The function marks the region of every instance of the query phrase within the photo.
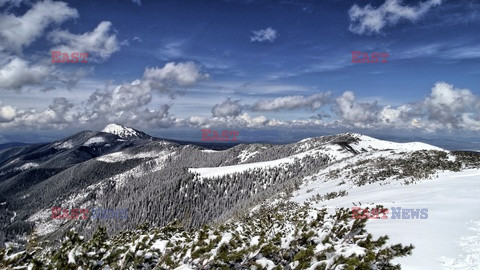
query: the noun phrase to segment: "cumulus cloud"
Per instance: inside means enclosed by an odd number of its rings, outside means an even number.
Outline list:
[[[462,116],[462,120],[463,128],[469,130],[471,130],[480,131],[480,115],[476,115],[472,113],[463,113]]]
[[[32,65],[28,62],[18,57],[13,57],[6,65],[0,68],[0,88],[18,90],[25,85],[29,85],[40,84],[44,82],[51,74],[54,69],[50,66],[40,64],[36,64]]]
[[[472,93],[469,89],[461,89],[444,82],[437,82],[433,87],[429,95],[422,100],[399,106],[395,108],[390,106],[383,107],[379,114],[379,125],[401,129],[423,129],[430,132],[443,129],[450,130],[457,129],[474,130],[478,129],[477,121],[479,120],[478,108],[480,110],[480,98]]]
[[[427,112],[428,120],[436,121],[445,125],[450,128],[455,128],[462,124],[464,117],[464,113],[477,110],[480,108],[480,103],[479,98],[474,95],[470,90],[456,88],[452,85],[444,82],[438,82],[433,87],[430,95],[425,100],[423,104]]]
[[[388,106],[383,107],[379,114],[379,118],[382,123],[388,125],[390,124],[399,125],[406,122],[406,121],[411,118],[416,116],[412,114],[413,108],[411,105],[403,105],[396,108],[392,108],[389,104]]]
[[[262,115],[255,117],[250,116],[248,113],[244,113],[240,115],[239,114],[238,119],[243,120],[244,123],[246,127],[262,127],[268,124],[269,120],[264,116]]]
[[[333,109],[337,114],[345,123],[350,124],[354,126],[363,128],[371,126],[373,122],[374,123],[378,121],[377,115],[380,107],[377,102],[371,103],[360,103],[356,101],[355,94],[350,91],[346,91],[339,97],[335,99],[335,104]]]
[[[219,127],[252,128],[260,128],[270,126],[281,123],[281,122],[274,119],[267,119],[264,115],[253,116],[245,112],[241,114],[235,116],[227,117],[215,117],[211,118],[195,116],[190,117],[187,121],[183,121],[183,123],[189,126],[200,127]]]
[[[0,104],[0,128],[19,128],[23,127],[43,129],[48,128],[62,129],[68,126],[93,125],[115,122],[146,128],[168,127],[180,121],[169,113],[171,105],[167,104],[151,106],[152,97],[157,93],[169,94],[178,91],[182,88],[191,86],[203,79],[208,78],[207,74],[201,73],[200,68],[191,62],[184,63],[168,63],[162,68],[146,68],[142,78],[115,86],[108,86],[102,90],[97,90],[91,94],[87,101],[76,106],[70,101],[65,98],[56,98],[45,110],[29,109],[18,109],[12,106]]]
[[[70,33],[69,31],[59,30],[52,31],[48,36],[53,43],[58,44],[56,47],[52,48],[52,51],[60,51],[63,53],[84,52],[89,53],[89,60],[93,58],[96,59],[105,59],[110,58],[111,54],[119,50],[120,45],[115,33],[112,33],[112,23],[107,21],[102,21],[93,31],[78,35]]]
[[[45,30],[53,24],[60,24],[70,18],[79,17],[76,9],[70,8],[65,2],[56,2],[45,0],[34,4],[23,16],[17,16],[10,14],[0,14],[0,51],[7,50],[0,55],[4,58],[0,62],[0,89],[20,90],[25,86],[40,86],[42,92],[54,89],[58,82],[64,83],[70,91],[86,73],[84,69],[70,70],[58,70],[56,66],[51,64],[50,56],[43,59],[33,58],[33,61],[23,56],[7,55],[13,51],[20,55],[22,54],[22,50],[44,34]],[[110,22],[101,22],[92,32],[88,32],[81,35],[75,35],[66,31],[54,30],[47,35],[50,40],[57,45],[53,50],[59,50],[66,53],[77,52],[86,52],[90,54],[89,60],[93,57],[101,59],[109,58],[110,54],[118,50],[119,46],[115,34],[111,34],[112,27]]]
[[[216,104],[212,109],[212,114],[215,118],[216,117],[238,116],[243,110],[243,106],[240,104],[240,100],[233,100],[233,101],[228,98],[228,99],[219,104]]]
[[[201,127],[209,127],[210,119],[206,117],[198,116],[190,116],[187,120],[186,122],[188,126]]]
[[[55,98],[52,103],[48,108],[42,111],[39,111],[35,109],[18,109],[9,105],[5,106],[0,106],[0,127],[5,128],[24,128],[47,129],[51,128],[56,129],[64,128],[73,122],[75,119],[72,109],[75,105],[65,98]]]
[[[59,82],[64,84],[69,91],[78,83],[78,81],[83,77],[92,71],[87,69],[65,70],[59,70],[49,63],[42,61],[35,63],[28,61],[16,56],[12,57],[7,57],[7,62],[2,66],[0,66],[0,89],[20,91],[23,88],[27,86],[39,86],[43,89],[39,91],[46,91],[55,89],[55,85]]]
[[[414,22],[420,18],[433,7],[441,4],[443,0],[427,0],[418,4],[417,6],[411,6],[403,5],[402,0],[386,0],[383,4],[376,8],[369,4],[362,8],[355,3],[349,10],[349,14],[351,22],[349,28],[349,30],[357,34],[365,34],[380,33],[384,27],[397,24],[402,19]]]
[[[13,120],[16,116],[17,115],[17,111],[15,107],[8,105],[2,106],[0,103],[0,123],[5,122],[9,122]]]
[[[480,130],[480,98],[468,89],[462,89],[444,82],[437,82],[425,98],[398,106],[381,105],[377,102],[363,102],[358,100],[353,92],[347,91],[331,100],[325,92],[322,97],[317,94],[300,98],[288,96],[261,102],[261,106],[257,104],[241,104],[240,100],[228,99],[214,105],[211,110],[212,116],[189,115],[184,119],[178,118],[170,114],[171,104],[151,105],[154,96],[159,93],[167,94],[176,91],[177,87],[191,86],[207,77],[197,68],[185,68],[184,63],[170,63],[161,68],[146,68],[143,76],[137,80],[115,86],[108,86],[103,90],[96,90],[86,102],[76,105],[64,98],[56,98],[46,110],[22,109],[10,105],[0,104],[0,128],[21,128],[25,127],[42,129],[84,125],[85,127],[103,125],[110,122],[117,122],[142,128],[154,128],[175,126],[188,127],[254,128],[275,127],[287,127],[291,128],[312,127],[330,128],[339,130],[347,128],[367,129],[411,130],[429,132],[454,130],[475,131]],[[276,119],[253,112],[255,105],[267,111],[289,110],[296,108],[309,108],[313,110],[328,105],[332,106],[312,117],[289,120]],[[196,80],[186,79],[179,73],[180,69],[187,73],[192,72],[191,76]]]
[[[151,102],[155,93],[164,93],[171,94],[180,90],[179,88],[192,86],[199,81],[208,78],[208,75],[201,72],[199,67],[192,62],[178,63],[171,62],[160,68],[146,68],[143,77],[134,81],[122,84],[117,86],[112,90],[108,88],[95,91],[88,99],[89,108],[82,112],[81,121],[85,123],[92,121],[131,123],[139,122],[147,125],[155,122],[159,125],[166,126],[170,125],[176,120],[168,114],[170,106],[163,104],[160,108],[152,109],[145,108]]]
[[[302,108],[309,108],[314,111],[327,103],[330,97],[330,92],[325,92],[312,95],[307,97],[301,96],[289,96],[279,97],[272,100],[260,100],[255,103],[252,107],[252,111],[269,111],[290,110]]]
[[[208,74],[201,74],[199,67],[195,63],[191,62],[180,62],[182,63],[169,62],[162,68],[147,68],[144,74],[144,78],[148,80],[161,81],[168,84],[175,84],[181,86],[190,86],[194,84],[198,81],[202,79],[206,79],[209,77]]]
[[[78,17],[78,13],[76,9],[68,7],[67,3],[61,2],[55,2],[48,0],[35,3],[32,8],[23,15],[18,17],[12,14],[0,14],[0,25],[2,26],[0,29],[0,50],[6,50],[20,52],[25,47],[29,45],[42,35],[47,27],[52,24],[59,24],[68,19]]]
[[[268,28],[255,31],[256,30],[251,31],[253,32],[253,34],[250,38],[251,41],[254,42],[267,42],[265,41],[273,42],[277,37],[277,31],[273,29],[270,27],[268,27]]]

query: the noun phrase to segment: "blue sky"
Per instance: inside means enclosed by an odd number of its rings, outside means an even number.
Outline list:
[[[0,142],[18,139],[33,141],[54,139],[85,129],[97,130],[112,122],[134,127],[158,136],[168,135],[195,139],[201,128],[250,130],[265,131],[293,130],[304,135],[350,131],[371,134],[421,136],[476,137],[480,129],[480,34],[480,3],[476,1],[429,0],[417,1],[384,0],[374,1],[292,1],[231,0],[227,1],[40,1],[0,0]],[[51,50],[89,53],[89,63],[51,63]],[[388,53],[388,63],[352,63],[352,51]]]

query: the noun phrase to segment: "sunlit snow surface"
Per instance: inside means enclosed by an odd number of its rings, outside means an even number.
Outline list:
[[[282,164],[289,164],[293,163],[295,158],[301,159],[306,156],[313,156],[316,154],[322,154],[330,157],[332,161],[355,157],[364,158],[368,155],[372,155],[368,157],[384,156],[387,157],[393,156],[391,150],[398,152],[411,152],[421,150],[431,150],[444,151],[443,149],[423,143],[416,142],[406,143],[398,143],[380,140],[368,136],[357,134],[350,134],[354,137],[360,140],[350,144],[353,150],[364,154],[358,155],[354,155],[353,153],[346,150],[339,145],[326,142],[319,143],[312,138],[302,140],[295,144],[295,149],[298,149],[298,153],[294,155],[285,158],[261,162],[250,163],[227,166],[199,168],[193,168],[189,169],[191,172],[200,174],[200,178],[220,177],[225,175],[242,172],[252,169],[276,167]],[[258,153],[256,152],[248,154],[244,151],[239,155],[241,162],[245,162],[250,157]]]
[[[105,138],[101,137],[93,137],[91,138],[90,138],[82,145],[87,146],[88,146],[104,144],[107,142]]]
[[[428,208],[428,219],[408,219],[404,220],[392,219],[389,213],[389,219],[371,220],[367,223],[367,229],[376,237],[383,235],[389,235],[391,243],[413,244],[415,248],[412,255],[393,261],[401,264],[403,269],[480,269],[480,169],[462,171],[460,172],[440,172],[438,178],[420,181],[415,184],[405,185],[394,183],[387,185],[381,185],[377,183],[360,187],[352,185],[338,185],[343,179],[324,181],[324,177],[319,177],[304,186],[294,194],[293,201],[303,202],[315,194],[324,194],[334,191],[346,190],[349,194],[344,197],[339,197],[316,204],[317,207],[326,206],[331,208],[338,207],[352,207],[354,202],[362,207],[374,207],[379,204],[387,208],[395,207],[410,208]]]
[[[138,137],[139,135],[139,133],[133,129],[131,128],[116,124],[108,124],[102,131],[102,132],[114,134],[122,138]]]

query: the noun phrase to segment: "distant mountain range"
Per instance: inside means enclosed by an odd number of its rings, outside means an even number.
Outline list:
[[[6,143],[0,144],[0,150],[2,150],[15,147],[19,146],[23,146],[28,145],[28,143],[12,142],[8,142],[10,143]]]

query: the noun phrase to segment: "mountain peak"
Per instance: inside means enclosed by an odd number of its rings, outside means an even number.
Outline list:
[[[109,133],[113,134],[125,139],[137,137],[135,138],[143,138],[149,136],[144,133],[136,130],[132,128],[117,124],[113,123],[111,123],[106,126],[102,131],[102,132]]]

